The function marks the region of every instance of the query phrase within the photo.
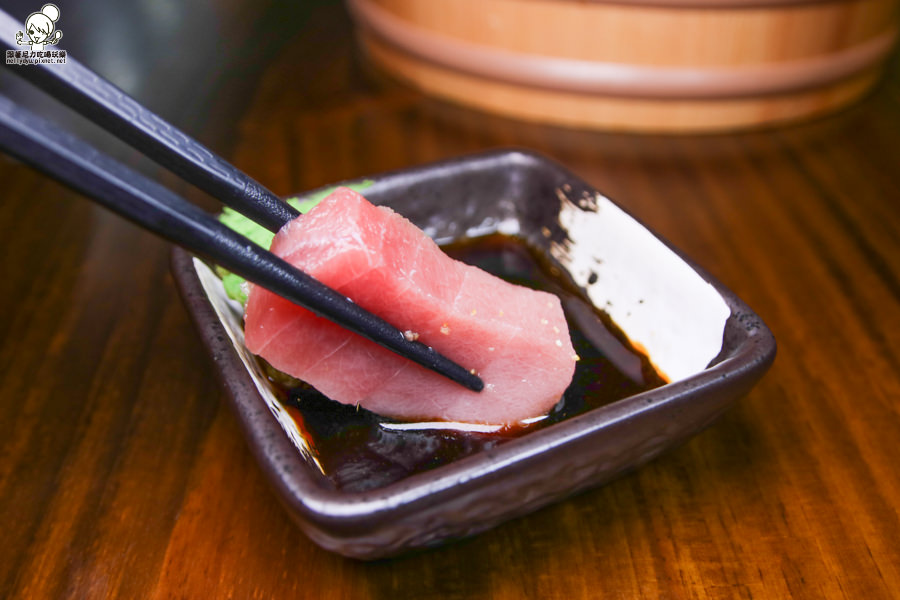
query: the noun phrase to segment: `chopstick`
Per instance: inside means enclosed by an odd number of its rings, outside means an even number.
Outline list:
[[[195,140],[136,101],[121,90],[68,55],[65,64],[50,64],[40,63],[10,70],[76,111],[187,181],[271,231],[276,232],[287,222],[298,216],[299,212],[266,188]],[[13,42],[16,32],[25,28],[16,20],[0,9],[0,46],[3,50],[14,49]]]
[[[480,378],[422,343],[407,340],[400,331],[385,321],[363,309],[352,301],[218,222],[214,217],[162,186],[144,177],[55,125],[31,113],[0,94],[0,148],[137,224],[262,286],[277,294],[460,384],[474,391],[484,389]]]
[[[102,172],[93,171],[93,189],[78,188],[79,181],[49,172],[43,162],[36,163],[22,156],[25,161],[98,200],[112,210],[268,289],[475,391],[484,388],[481,379],[421,343],[407,341],[401,332],[376,316],[351,303],[343,296],[262,249],[264,254],[258,255],[259,246],[247,247],[247,241],[174,194],[109,159],[103,160],[119,177],[117,181],[103,181]],[[271,231],[276,232],[300,213],[262,185],[133,99],[113,85],[68,55],[65,64],[36,64],[10,70],[113,134],[195,186]],[[25,28],[16,20],[0,9],[0,48],[11,49],[16,32]],[[140,189],[152,183],[143,207],[132,198],[124,202],[127,193]],[[43,142],[55,143],[51,134],[59,129],[44,127],[45,139],[32,139],[29,147],[37,151]],[[88,149],[87,144],[73,138],[66,143],[83,151]],[[105,200],[97,197],[92,191],[111,195]],[[244,264],[226,264],[239,258]],[[76,170],[91,166],[81,163]],[[30,115],[36,125],[40,119]]]

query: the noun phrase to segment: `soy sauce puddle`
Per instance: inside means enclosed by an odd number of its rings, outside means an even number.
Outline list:
[[[454,424],[412,424],[393,421],[366,410],[332,401],[311,387],[274,382],[288,411],[308,440],[327,478],[341,491],[360,491],[382,487],[413,474],[438,467],[623,398],[663,385],[666,381],[656,373],[647,357],[633,348],[609,318],[574,293],[518,239],[496,235],[443,247],[449,255],[518,284],[555,293],[562,300],[575,350],[579,357],[572,383],[561,400],[548,416],[533,423],[491,431],[465,431],[454,428]]]

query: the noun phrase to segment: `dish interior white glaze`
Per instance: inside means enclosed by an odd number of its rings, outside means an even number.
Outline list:
[[[550,253],[567,271],[575,284],[585,289],[593,305],[607,312],[633,344],[645,351],[653,364],[670,381],[678,381],[702,371],[721,350],[725,325],[730,310],[721,295],[691,267],[644,227],[604,196],[598,194],[590,199],[581,198],[577,203],[562,197],[558,223],[566,232],[567,240],[550,243]],[[227,297],[221,281],[205,263],[194,257],[193,264],[202,286],[239,357],[269,409],[292,442],[310,462],[324,472],[301,431],[274,394],[273,387],[257,361],[244,344],[241,306]],[[521,225],[516,218],[490,219],[466,231],[466,235],[520,234]],[[441,428],[467,428],[467,424],[444,423]]]
[[[550,251],[554,258],[566,267],[575,284],[585,289],[594,306],[605,311],[635,345],[644,350],[656,368],[672,383],[703,371],[721,351],[725,326],[731,311],[720,293],[674,252],[633,218],[607,198],[598,193],[587,207],[583,198],[578,204],[566,198],[562,202],[559,217],[560,226],[567,232],[568,239],[561,243],[552,243]]]

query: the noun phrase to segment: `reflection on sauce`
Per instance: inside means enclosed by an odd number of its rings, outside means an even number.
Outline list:
[[[557,294],[562,300],[575,349],[580,358],[571,384],[560,401],[547,417],[528,424],[485,431],[481,428],[462,430],[454,425],[401,423],[382,417],[364,409],[334,402],[307,385],[279,384],[287,409],[309,441],[328,479],[338,488],[345,491],[359,491],[377,488],[400,480],[412,474],[440,466],[609,403],[664,384],[665,380],[656,373],[646,356],[636,351],[604,313],[597,311],[563,282],[551,276],[523,243],[514,238],[496,235],[443,247],[448,254],[515,283]]]

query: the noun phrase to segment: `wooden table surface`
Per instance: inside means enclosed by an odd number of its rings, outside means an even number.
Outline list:
[[[293,525],[272,494],[247,448],[173,284],[168,265],[170,246],[0,154],[0,598],[847,598],[900,598],[900,142],[900,71],[894,62],[884,83],[863,102],[831,118],[763,132],[690,137],[636,136],[582,132],[519,123],[443,104],[390,80],[368,67],[353,40],[351,22],[338,1],[134,3],[86,0],[61,5],[64,48],[212,147],[281,195],[340,180],[502,146],[524,146],[556,159],[627,208],[724,282],[767,320],[779,343],[779,357],[762,382],[719,421],[685,445],[621,479],[468,540],[410,556],[364,564],[319,549]],[[0,89],[81,132],[149,174],[158,171],[2,71]],[[41,2],[16,1],[2,7],[22,19]],[[196,201],[212,204],[167,173],[159,177]]]

